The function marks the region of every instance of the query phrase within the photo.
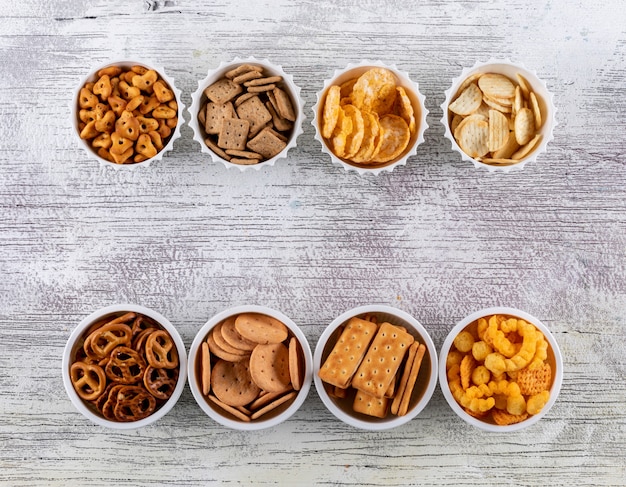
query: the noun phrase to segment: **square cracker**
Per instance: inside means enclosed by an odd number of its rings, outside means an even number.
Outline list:
[[[352,387],[379,398],[383,397],[400,366],[409,347],[414,341],[414,337],[406,331],[389,323],[382,323],[380,327],[352,380]]]
[[[250,123],[250,128],[249,133],[250,137],[255,136],[272,118],[272,116],[258,96],[254,96],[249,98],[239,105],[236,109],[237,114],[239,118],[248,120]]]
[[[368,346],[374,337],[377,327],[375,323],[363,320],[357,317],[351,318],[336,342],[332,350],[321,367],[318,374],[322,381],[342,389],[346,388],[350,385],[350,381],[362,360],[367,350]]]
[[[245,149],[249,128],[249,122],[246,120],[230,118],[232,119],[225,119],[222,124],[222,128],[219,135],[218,142],[218,146],[223,149],[236,149],[241,150]]]
[[[364,392],[357,390],[353,404],[353,410],[356,412],[380,418],[386,418],[389,408],[389,399],[386,397],[378,398]]]
[[[232,102],[227,102],[223,104],[218,104],[213,102],[209,102],[206,107],[205,120],[205,130],[207,134],[219,134],[221,130],[224,119],[231,118],[236,118],[234,115],[234,110]]]
[[[243,91],[242,86],[234,83],[229,79],[222,78],[211,85],[204,90],[204,93],[210,101],[218,104],[222,104],[232,100],[235,96]]]
[[[270,159],[282,151],[286,147],[286,143],[278,137],[267,127],[262,130],[252,139],[248,141],[247,146],[249,149],[260,154],[267,159]]]

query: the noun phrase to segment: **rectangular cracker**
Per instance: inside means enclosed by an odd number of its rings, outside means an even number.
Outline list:
[[[403,359],[414,339],[413,335],[387,322],[381,324],[364,358],[352,379],[352,386],[357,389],[379,398],[383,397],[401,364]]]
[[[333,385],[343,390],[348,387],[353,376],[360,364],[365,354],[370,343],[374,337],[377,328],[376,324],[361,319],[357,317],[352,317],[339,337],[332,350],[319,370],[318,375],[325,383]]]
[[[353,404],[353,410],[359,413],[380,418],[386,418],[389,408],[389,399],[386,397],[378,398],[364,392],[357,390]]]
[[[219,104],[225,103],[233,99],[237,95],[243,91],[242,86],[234,83],[229,79],[222,78],[211,85],[204,90],[204,93],[210,101]]]
[[[242,74],[247,72],[252,71],[262,72],[263,68],[262,66],[253,65],[249,64],[242,64],[231,70],[225,73],[226,78],[232,79]]]
[[[230,118],[234,118],[234,110],[232,102],[230,101],[223,104],[219,104],[212,102],[207,103],[205,117],[205,132],[208,134],[219,134],[221,130],[224,119]]]
[[[410,401],[424,356],[426,349],[424,344],[420,344],[417,350],[415,357],[411,366],[410,374],[402,398],[398,411],[398,416],[402,416],[407,413]]]

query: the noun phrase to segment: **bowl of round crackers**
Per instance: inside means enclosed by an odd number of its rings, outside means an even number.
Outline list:
[[[459,76],[452,81],[452,85],[445,93],[445,100],[442,105],[443,115],[441,121],[445,129],[445,135],[450,141],[453,149],[461,155],[462,160],[471,161],[475,167],[486,169],[490,172],[506,172],[523,169],[526,164],[537,160],[538,156],[546,151],[547,145],[554,138],[553,131],[556,124],[553,95],[535,72],[506,60],[491,59],[487,62],[477,62],[472,68],[464,68]]]
[[[507,432],[519,430],[533,425],[546,415],[557,399],[563,379],[563,363],[558,343],[545,325],[537,318],[518,309],[505,307],[494,307],[475,312],[461,320],[450,332],[443,344],[440,355],[439,374],[440,387],[449,405],[456,414],[468,423],[483,430],[494,432]]]
[[[312,355],[307,339],[298,326],[288,317],[280,312],[264,306],[244,305],[225,310],[212,317],[197,333],[189,351],[189,386],[198,404],[207,415],[224,426],[239,430],[257,430],[275,426],[291,417],[305,401],[312,381]]]
[[[318,394],[329,411],[337,418],[351,426],[367,430],[386,430],[400,426],[415,418],[429,402],[436,387],[438,366],[437,353],[433,342],[425,328],[413,317],[404,311],[383,305],[368,305],[352,309],[337,317],[322,333],[314,352],[314,380]]]
[[[222,163],[225,167],[243,170],[252,168],[257,170],[267,166],[272,166],[279,160],[287,157],[288,151],[296,146],[297,138],[303,131],[302,126],[305,116],[303,111],[304,103],[300,95],[300,89],[295,83],[292,75],[287,74],[281,66],[272,63],[266,59],[261,60],[251,57],[243,59],[237,57],[231,61],[222,63],[216,68],[209,71],[206,77],[198,82],[198,88],[192,97],[190,125],[194,133],[194,140],[200,143],[201,151],[209,155],[214,162]]]
[[[355,64],[350,64],[342,70],[336,70],[331,78],[326,80],[322,89],[317,95],[317,101],[313,108],[314,115],[312,123],[315,129],[315,138],[320,142],[323,152],[328,154],[333,162],[348,171],[354,171],[360,174],[379,174],[385,171],[392,171],[395,167],[406,164],[408,159],[416,153],[418,145],[424,141],[424,133],[427,128],[426,117],[428,113],[424,103],[425,97],[420,93],[418,84],[410,79],[408,73],[398,70],[395,65],[387,65],[379,61],[365,61]]]
[[[187,375],[187,356],[184,344],[178,332],[168,319],[157,312],[143,306],[131,304],[122,304],[105,307],[85,317],[72,332],[64,349],[62,361],[62,377],[66,391],[72,403],[81,414],[98,425],[114,429],[134,429],[149,425],[160,419],[173,408],[183,391]]]
[[[123,59],[108,62],[90,70],[88,75],[83,78],[74,93],[71,110],[74,129],[80,144],[90,156],[98,160],[102,165],[117,168],[134,169],[141,166],[147,166],[163,157],[165,153],[173,149],[174,141],[180,137],[180,129],[184,119],[182,115],[184,107],[181,98],[181,91],[175,87],[173,79],[167,76],[164,69],[150,62]]]

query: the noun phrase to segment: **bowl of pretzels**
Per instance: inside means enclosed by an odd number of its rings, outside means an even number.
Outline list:
[[[185,347],[179,334],[172,324],[161,314],[142,306],[130,304],[106,306],[84,318],[71,334],[64,350],[62,365],[63,382],[70,400],[80,413],[98,425],[116,429],[135,429],[151,424],[167,414],[174,406],[182,393],[187,377],[187,357]]]

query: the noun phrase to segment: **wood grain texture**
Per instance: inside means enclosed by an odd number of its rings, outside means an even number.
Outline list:
[[[509,0],[400,2],[264,0],[248,4],[191,0],[23,2],[0,1],[0,447],[0,485],[386,485],[625,485],[626,403],[626,97],[626,12],[621,1]],[[187,388],[174,410],[153,426],[125,434],[93,426],[74,409],[64,392],[60,374],[61,354],[70,332],[83,317],[104,305],[129,301],[156,309],[175,323],[188,347],[199,329],[214,313],[235,305],[255,302],[281,310],[301,326],[312,347],[331,319],[353,306],[371,303],[391,304],[412,314],[429,330],[438,348],[453,325],[470,312],[493,305],[515,306],[540,318],[555,334],[565,361],[565,380],[558,401],[545,419],[527,430],[504,436],[477,431],[456,417],[438,389],[423,413],[403,428],[374,434],[352,429],[329,415],[313,388],[302,408],[289,421],[264,432],[240,433],[220,427],[203,414]],[[130,172],[101,169],[76,143],[68,114],[73,90],[90,68],[111,58],[132,57],[158,62],[174,79],[188,107],[199,80],[222,61],[249,55],[268,58],[292,74],[301,88],[308,116],[296,150],[272,168],[258,172],[227,171],[202,155],[186,124],[174,150],[148,169]],[[419,84],[429,111],[426,141],[407,165],[375,178],[361,177],[333,166],[314,139],[310,110],[323,83],[337,69],[362,59],[383,60],[407,71]],[[439,122],[444,92],[463,67],[491,57],[510,58],[536,71],[556,97],[558,127],[546,154],[522,172],[503,175],[476,170],[451,150]]]

